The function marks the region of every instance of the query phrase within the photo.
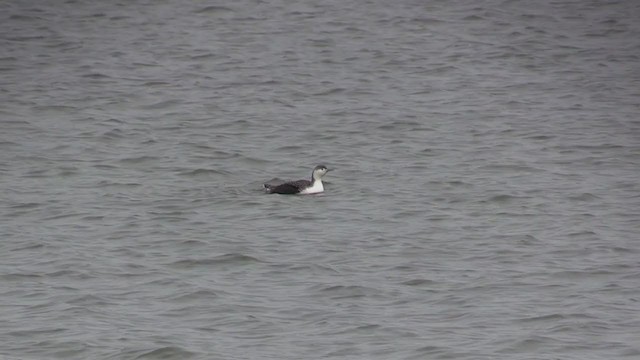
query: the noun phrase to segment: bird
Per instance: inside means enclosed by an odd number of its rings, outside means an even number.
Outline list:
[[[311,181],[305,179],[294,181],[285,182],[277,185],[273,184],[265,183],[264,187],[267,193],[288,194],[316,194],[324,192],[324,187],[321,179],[330,170],[324,165],[318,165],[312,170]]]

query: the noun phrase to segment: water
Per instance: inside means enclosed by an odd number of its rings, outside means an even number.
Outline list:
[[[5,2],[0,5],[0,237],[0,359],[640,359],[640,252],[639,235],[640,104],[640,5],[633,1],[368,1],[230,1],[223,3],[169,0],[142,2]],[[300,197],[262,194],[261,183],[274,177],[294,179],[308,176],[318,162],[332,167],[324,195]]]

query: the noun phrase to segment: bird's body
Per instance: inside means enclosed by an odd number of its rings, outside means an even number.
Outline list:
[[[278,185],[268,184],[264,184],[264,187],[268,193],[289,194],[315,194],[324,192],[324,186],[321,179],[329,170],[325,165],[318,165],[313,170],[311,178],[311,181],[305,179],[301,180],[286,182]]]

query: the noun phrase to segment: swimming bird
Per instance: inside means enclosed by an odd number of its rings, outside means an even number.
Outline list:
[[[301,180],[287,182],[277,185],[265,183],[264,187],[268,193],[289,194],[315,194],[324,192],[324,187],[321,179],[330,169],[323,165],[317,165],[312,172],[311,181],[305,179]]]

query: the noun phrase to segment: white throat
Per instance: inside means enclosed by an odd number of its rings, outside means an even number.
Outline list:
[[[321,179],[316,179],[311,186],[301,191],[300,194],[313,194],[320,193],[324,192],[324,188]]]

